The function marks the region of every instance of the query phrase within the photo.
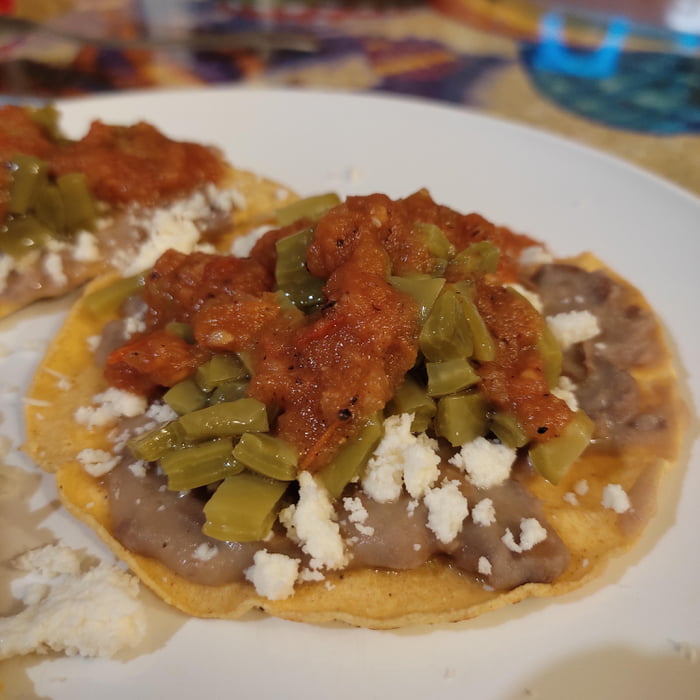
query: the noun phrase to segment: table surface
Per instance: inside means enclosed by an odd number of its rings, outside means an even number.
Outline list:
[[[544,0],[434,0],[428,4],[409,0],[339,3],[274,1],[228,4],[211,1],[158,0],[0,0],[0,95],[3,100],[21,101],[140,89],[237,83],[399,93],[455,104],[532,125],[600,149],[643,167],[700,195],[700,11],[678,15],[666,0],[643,4],[626,1],[567,0],[561,13],[552,12]],[[253,46],[240,47],[233,44],[253,31]],[[601,6],[628,14],[612,17],[601,13]],[[17,27],[16,18],[35,21],[37,25]],[[299,51],[299,42],[310,42],[312,51]]]
[[[31,102],[132,91],[237,84],[401,94],[449,104],[530,125],[619,157],[700,196],[700,17],[669,15],[665,0],[598,2],[591,0],[562,0],[566,14],[553,13],[545,0],[434,0],[430,3],[413,0],[348,0],[325,5],[323,1],[269,0],[235,13],[228,3],[207,0],[0,0],[0,102]],[[661,668],[656,657],[627,656],[624,649],[602,649],[603,658],[585,656],[572,682],[570,665],[552,675],[552,687],[560,681],[586,686],[583,668],[633,667],[641,681],[677,675],[679,686],[697,687],[698,672],[696,647],[679,640],[670,663]],[[35,662],[28,659],[4,676],[7,694],[18,683],[17,697],[34,697],[29,672]],[[649,604],[655,610],[672,608],[668,628],[690,629],[694,610],[673,610],[672,586],[665,602]],[[635,619],[641,632],[648,623],[631,608],[648,599],[636,590],[616,619]],[[692,318],[693,293],[668,306],[669,317]],[[655,204],[641,195],[640,207],[630,217],[665,221],[651,214]],[[644,6],[646,13],[610,16],[599,13],[602,5],[623,9]],[[681,252],[679,263],[693,270],[698,256]],[[696,325],[678,322],[686,337],[697,338]],[[686,362],[697,355],[697,341],[686,342]],[[680,290],[693,288],[692,273],[681,274]],[[50,667],[45,676],[55,685],[63,681]],[[143,667],[131,665],[132,678]],[[232,44],[253,39],[249,47]],[[635,201],[628,190],[623,202]],[[551,680],[534,678],[543,687]],[[593,182],[598,193],[605,185]]]

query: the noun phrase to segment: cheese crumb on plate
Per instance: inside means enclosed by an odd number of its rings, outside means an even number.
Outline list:
[[[83,573],[81,559],[76,551],[60,545],[49,545],[19,556],[13,564],[27,574],[20,582],[27,580],[21,599],[27,606],[16,615],[0,618],[0,659],[33,653],[62,652],[70,656],[111,657],[124,648],[138,646],[145,633],[145,614],[138,598],[139,590],[138,580],[134,576],[112,564],[102,562]]]

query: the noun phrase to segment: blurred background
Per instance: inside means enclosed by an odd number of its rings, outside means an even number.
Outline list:
[[[0,0],[0,99],[14,101],[43,100],[114,91],[240,83],[396,93],[452,103],[527,123],[621,156],[700,194],[700,0],[429,0],[265,0],[242,2],[219,0]]]

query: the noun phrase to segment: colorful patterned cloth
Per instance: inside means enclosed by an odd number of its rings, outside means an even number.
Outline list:
[[[48,20],[43,30],[21,33],[15,28],[0,34],[0,91],[8,100],[46,99],[119,90],[245,82],[264,85],[310,86],[399,93],[450,102],[520,120],[617,153],[700,193],[700,177],[687,158],[698,157],[700,125],[700,39],[666,29],[638,26],[626,21],[571,24],[564,16],[534,11],[521,3],[489,3],[484,0],[439,0],[430,6],[407,2],[365,4],[281,3],[262,4],[143,0],[138,3],[125,0],[120,10],[119,3],[91,3],[99,9],[64,12]],[[251,32],[272,33],[271,44],[249,49],[223,46],[228,36]],[[311,42],[312,51],[295,50],[295,39]],[[499,7],[499,15],[490,14],[490,7]]]

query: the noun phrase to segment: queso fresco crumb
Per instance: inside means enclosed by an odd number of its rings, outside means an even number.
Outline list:
[[[145,614],[138,597],[138,582],[134,576],[113,565],[103,562],[83,572],[80,557],[73,549],[60,545],[48,545],[21,555],[14,563],[28,581],[21,596],[26,608],[12,616],[0,618],[0,659],[32,653],[62,652],[70,656],[110,657],[123,649],[138,646],[145,633]]]

